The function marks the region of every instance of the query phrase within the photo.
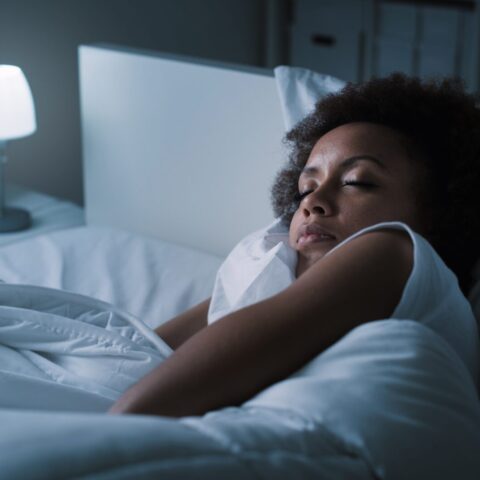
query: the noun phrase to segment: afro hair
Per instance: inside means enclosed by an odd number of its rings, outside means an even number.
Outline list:
[[[422,195],[430,207],[432,228],[427,238],[437,252],[457,276],[463,293],[467,296],[471,283],[471,271],[480,251],[480,114],[475,105],[475,97],[465,92],[462,82],[457,79],[423,80],[399,73],[395,73],[385,78],[376,78],[361,84],[348,83],[339,93],[328,95],[319,101],[312,112],[287,133],[285,140],[290,149],[289,163],[277,174],[272,189],[272,204],[275,215],[289,224],[298,206],[298,178],[314,146],[320,137],[337,127],[351,122],[367,122],[387,126],[401,133],[411,147],[422,154],[412,156],[413,160],[423,164],[428,175],[429,183]]]

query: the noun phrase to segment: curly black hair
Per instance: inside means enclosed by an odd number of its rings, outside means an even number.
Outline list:
[[[272,204],[275,215],[289,224],[298,206],[298,182],[299,176],[315,144],[321,136],[339,126],[354,122],[369,122],[389,127],[404,135],[407,148],[421,154],[412,155],[413,160],[422,164],[427,172],[428,184],[417,201],[427,202],[431,213],[432,228],[426,237],[443,260],[456,275],[463,293],[467,295],[472,283],[471,272],[479,252],[480,244],[480,111],[476,108],[474,96],[465,92],[463,81],[456,79],[423,80],[395,72],[386,78],[374,78],[364,83],[357,84],[349,83],[338,93],[328,95],[317,102],[314,111],[287,133],[285,141],[290,148],[289,164],[277,174],[272,189]]]

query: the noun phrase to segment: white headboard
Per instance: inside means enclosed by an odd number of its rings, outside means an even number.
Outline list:
[[[234,66],[188,58],[102,45],[79,47],[80,100],[83,147],[85,205],[87,224],[114,226],[160,238],[224,256],[242,237],[272,220],[269,191],[275,174],[286,158],[281,142],[284,132],[281,110],[272,71]]]

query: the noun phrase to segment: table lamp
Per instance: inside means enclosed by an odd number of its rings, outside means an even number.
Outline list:
[[[27,81],[22,71],[19,67],[8,65],[0,65],[0,233],[23,230],[31,226],[31,218],[29,212],[22,209],[5,207],[5,189],[3,168],[7,158],[6,151],[7,141],[32,134],[36,129],[35,111],[32,94]]]

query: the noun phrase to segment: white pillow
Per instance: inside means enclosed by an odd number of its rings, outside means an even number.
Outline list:
[[[132,314],[153,328],[203,300],[211,296],[216,272],[222,261],[220,257],[189,248],[113,228],[83,226],[49,233],[0,248],[0,279],[8,283],[28,284],[62,289],[90,296],[110,303]]]
[[[328,94],[337,92],[345,86],[346,82],[331,76],[315,72],[304,68],[284,66],[279,66],[274,69],[275,78],[282,109],[285,127],[288,132],[291,128],[313,110],[315,103],[323,97]]]
[[[208,314],[208,322],[212,323],[222,317],[234,311],[265,299],[287,288],[295,279],[295,269],[297,262],[297,252],[288,245],[288,227],[284,226],[280,219],[276,219],[267,227],[252,233],[239,242],[228,256],[219,269],[216,278]]]

